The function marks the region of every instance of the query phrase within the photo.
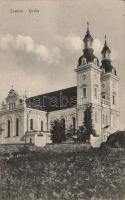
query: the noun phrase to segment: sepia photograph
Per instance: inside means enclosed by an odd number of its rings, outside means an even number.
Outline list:
[[[125,200],[125,0],[16,0],[0,0],[0,115],[0,200]]]

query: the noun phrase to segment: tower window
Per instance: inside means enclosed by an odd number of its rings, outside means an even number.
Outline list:
[[[83,96],[85,99],[87,95],[86,88],[83,88]]]
[[[115,104],[116,103],[115,100],[115,95],[113,95],[112,98],[112,103]]]
[[[43,131],[43,121],[41,121],[41,131]]]
[[[98,93],[97,88],[94,88],[94,97],[97,98],[98,97]]]
[[[34,126],[33,122],[33,119],[30,119],[30,130],[33,130],[33,124]]]
[[[106,99],[105,94],[103,94],[102,97],[104,99]]]
[[[75,117],[72,117],[73,128],[73,132],[75,132],[76,126],[76,122]]]
[[[20,135],[19,134],[19,120],[20,119],[16,118],[16,136]]]
[[[8,137],[10,137],[10,120],[8,120]]]

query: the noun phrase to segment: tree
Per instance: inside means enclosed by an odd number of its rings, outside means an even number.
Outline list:
[[[96,134],[96,132],[94,128],[93,127],[92,112],[92,104],[87,104],[86,109],[84,113],[84,124],[83,122],[84,126],[84,133],[85,139],[86,141],[90,141],[90,136],[91,134],[95,136]]]
[[[58,121],[60,120],[56,120],[52,122],[51,125],[51,131],[50,129],[51,135],[51,139],[53,143],[60,143],[65,140],[65,130],[63,125],[62,122]]]

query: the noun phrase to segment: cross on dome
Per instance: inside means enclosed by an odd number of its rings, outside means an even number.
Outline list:
[[[89,31],[89,25],[90,25],[88,21],[87,22],[87,31]]]
[[[105,34],[105,45],[107,45],[107,36]]]

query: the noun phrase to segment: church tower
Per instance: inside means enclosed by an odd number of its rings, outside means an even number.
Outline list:
[[[101,68],[102,72],[101,77],[101,88],[102,106],[102,128],[103,128],[108,125],[112,132],[116,131],[119,127],[119,117],[118,98],[118,85],[119,79],[116,72],[116,69],[112,66],[111,59],[110,54],[111,56],[111,51],[107,44],[107,40],[105,35],[105,39],[104,46],[101,52],[102,54],[102,63]]]
[[[78,127],[82,125],[83,125],[84,117],[84,112],[88,103],[92,105],[92,113],[94,129],[95,129],[97,134],[101,134],[101,103],[100,99],[101,87],[101,70],[99,66],[99,62],[98,58],[94,55],[93,42],[93,38],[90,32],[89,27],[89,23],[87,23],[87,30],[84,39],[83,38],[84,47],[82,56],[78,59],[78,63],[76,71],[77,79],[77,109],[78,123]],[[91,142],[95,142],[94,143],[98,140],[99,137],[94,137],[92,136]]]

